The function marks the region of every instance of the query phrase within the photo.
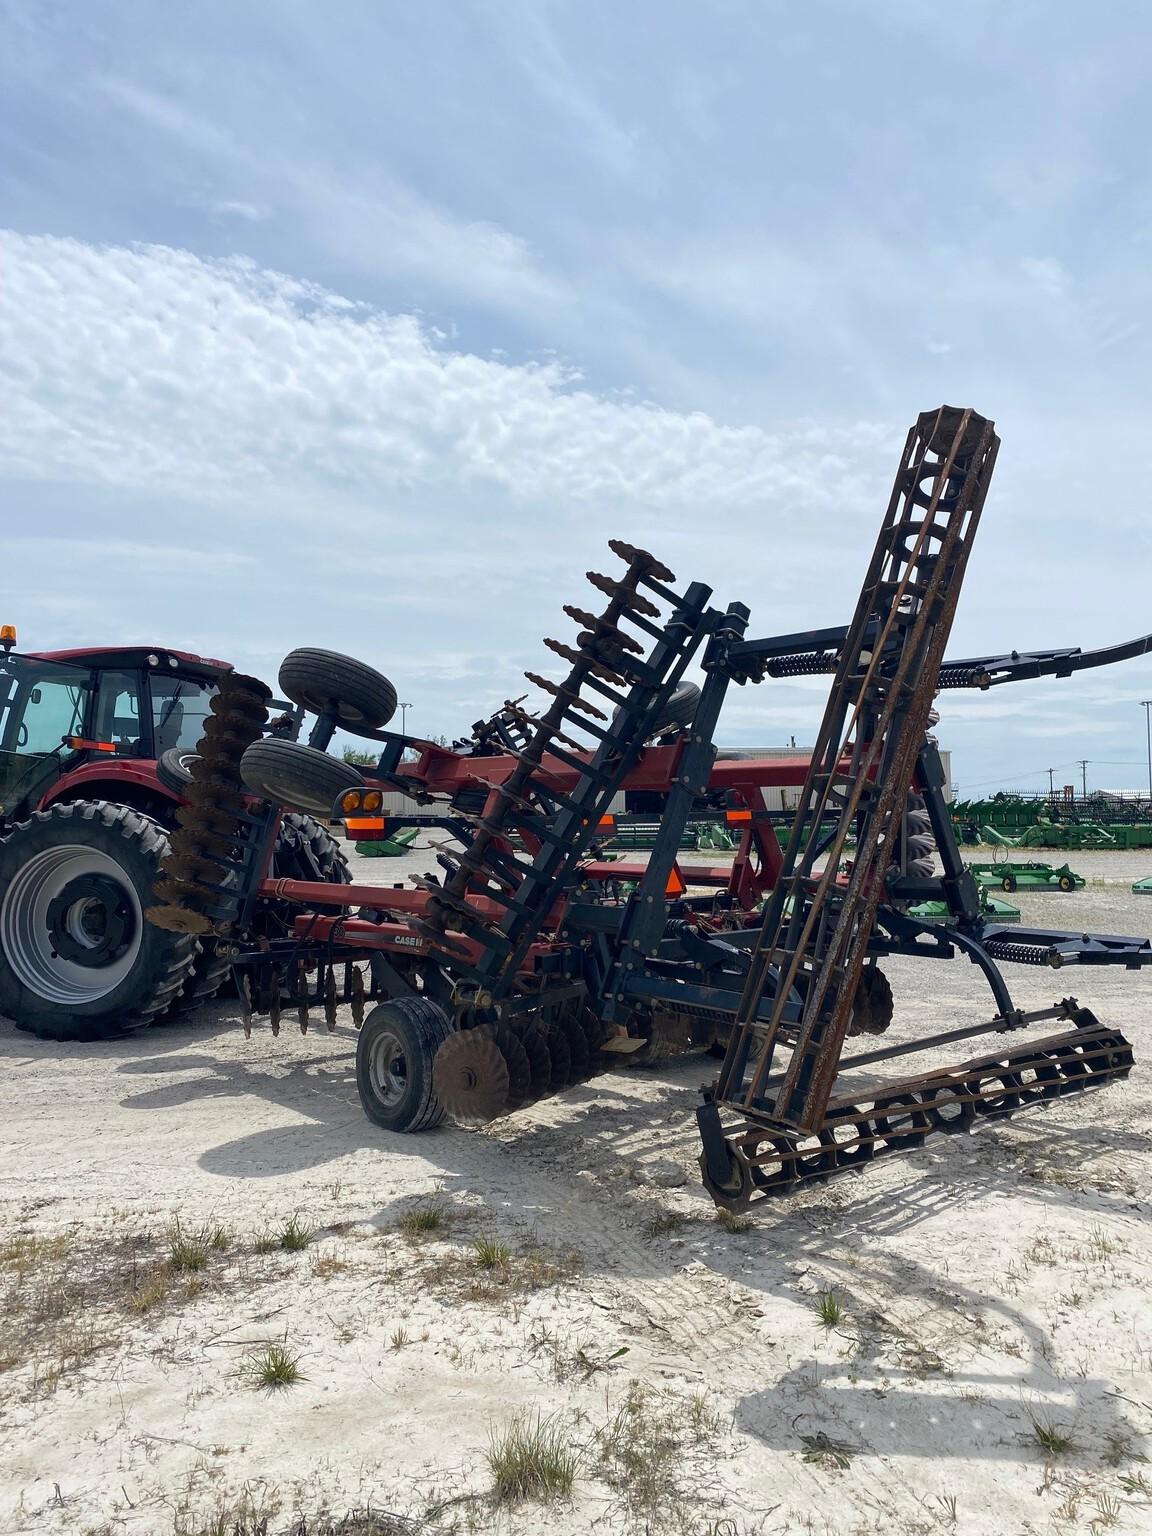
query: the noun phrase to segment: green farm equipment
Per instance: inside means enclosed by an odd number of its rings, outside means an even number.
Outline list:
[[[1092,822],[1062,823],[1038,822],[1016,837],[1008,836],[987,825],[982,828],[984,841],[995,846],[1082,850],[1087,849],[1116,848],[1117,841],[1111,830],[1100,824]]]
[[[1010,893],[1020,888],[1035,890],[1057,890],[1068,892],[1085,887],[1085,879],[1076,874],[1065,864],[1057,868],[1045,863],[1005,861],[989,863],[969,863],[967,867],[982,887],[995,886]]]
[[[1131,888],[1134,893],[1152,895],[1152,875],[1143,879],[1133,883]]]
[[[992,893],[986,885],[978,885],[978,902],[981,916],[1005,925],[1019,923],[1021,919],[1020,909]],[[948,922],[950,910],[945,900],[930,900],[909,908],[910,915],[922,920]]]
[[[399,857],[410,850],[419,834],[420,827],[410,827],[399,830],[382,840],[367,842],[361,841],[357,843],[357,848],[360,853],[368,857]]]

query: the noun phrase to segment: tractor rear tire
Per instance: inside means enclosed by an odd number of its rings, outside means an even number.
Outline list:
[[[446,1116],[433,1088],[433,1061],[440,1046],[453,1032],[453,1026],[444,1010],[430,1000],[417,997],[402,997],[380,1004],[369,1013],[361,1028],[357,1043],[356,1071],[358,1091],[366,1116],[383,1129],[398,1133],[411,1133],[433,1128],[442,1123]]]
[[[342,791],[363,787],[364,779],[355,767],[318,750],[293,742],[267,738],[255,742],[247,748],[241,760],[240,771],[244,783],[251,792],[274,804],[282,805],[326,819],[331,816],[334,803]]]
[[[328,714],[350,730],[382,728],[393,716],[398,706],[398,696],[392,683],[375,669],[354,658],[322,649],[298,648],[283,660],[278,676],[279,686],[289,700],[314,714]]]
[[[186,984],[198,953],[196,939],[156,928],[143,917],[169,843],[163,827],[137,811],[101,801],[57,803],[16,825],[0,846],[0,1008],[20,1029],[47,1040],[91,1041],[124,1035],[152,1023]]]

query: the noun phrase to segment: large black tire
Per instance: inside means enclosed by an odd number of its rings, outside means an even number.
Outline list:
[[[393,684],[375,669],[360,661],[342,654],[316,648],[298,648],[283,660],[278,676],[279,686],[288,699],[314,714],[328,714],[350,729],[379,729],[393,717],[398,706],[398,697]]]
[[[363,786],[364,779],[355,767],[315,749],[297,743],[273,739],[263,739],[252,743],[242,755],[240,770],[243,782],[250,791],[274,804],[283,805],[327,819],[331,816],[334,803],[342,791]]]
[[[289,878],[303,880],[320,880],[330,884],[350,884],[352,877],[344,852],[332,834],[313,817],[288,811],[283,817],[273,856],[272,874],[274,878]]]
[[[383,1129],[401,1134],[431,1129],[442,1123],[446,1115],[433,1090],[433,1060],[440,1046],[454,1030],[444,1010],[425,998],[399,998],[379,1005],[368,1014],[358,1035],[356,1064],[357,1088],[366,1116]]]
[[[102,801],[79,801],[54,805],[17,825],[0,845],[0,1009],[21,1029],[41,1038],[64,1041],[89,1041],[122,1035],[149,1025],[180,991],[192,971],[198,948],[196,939],[153,927],[143,916],[169,842],[162,826],[137,811]]]
[[[662,720],[657,733],[663,735],[681,732],[689,727],[693,723],[700,700],[702,690],[693,682],[681,682],[674,690],[662,715]]]

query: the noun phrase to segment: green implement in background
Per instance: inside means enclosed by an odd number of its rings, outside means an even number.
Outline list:
[[[989,863],[969,863],[967,867],[981,886],[998,886],[1008,893],[1018,889],[1057,890],[1067,892],[1084,887],[1086,880],[1072,871],[1067,864],[1056,868],[1046,863],[1005,861]]]

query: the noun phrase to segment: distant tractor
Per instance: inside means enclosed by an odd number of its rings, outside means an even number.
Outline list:
[[[174,650],[125,647],[14,654],[15,632],[9,625],[0,630],[0,900],[0,1010],[22,1029],[46,1039],[87,1041],[124,1034],[208,1000],[228,977],[229,963],[194,935],[169,933],[143,921],[157,873],[182,814],[183,795],[220,680],[233,672],[229,664]],[[272,874],[342,884],[350,879],[343,855],[327,828],[310,815],[284,813],[276,839]],[[277,734],[296,736],[304,711],[297,709],[274,723]]]

